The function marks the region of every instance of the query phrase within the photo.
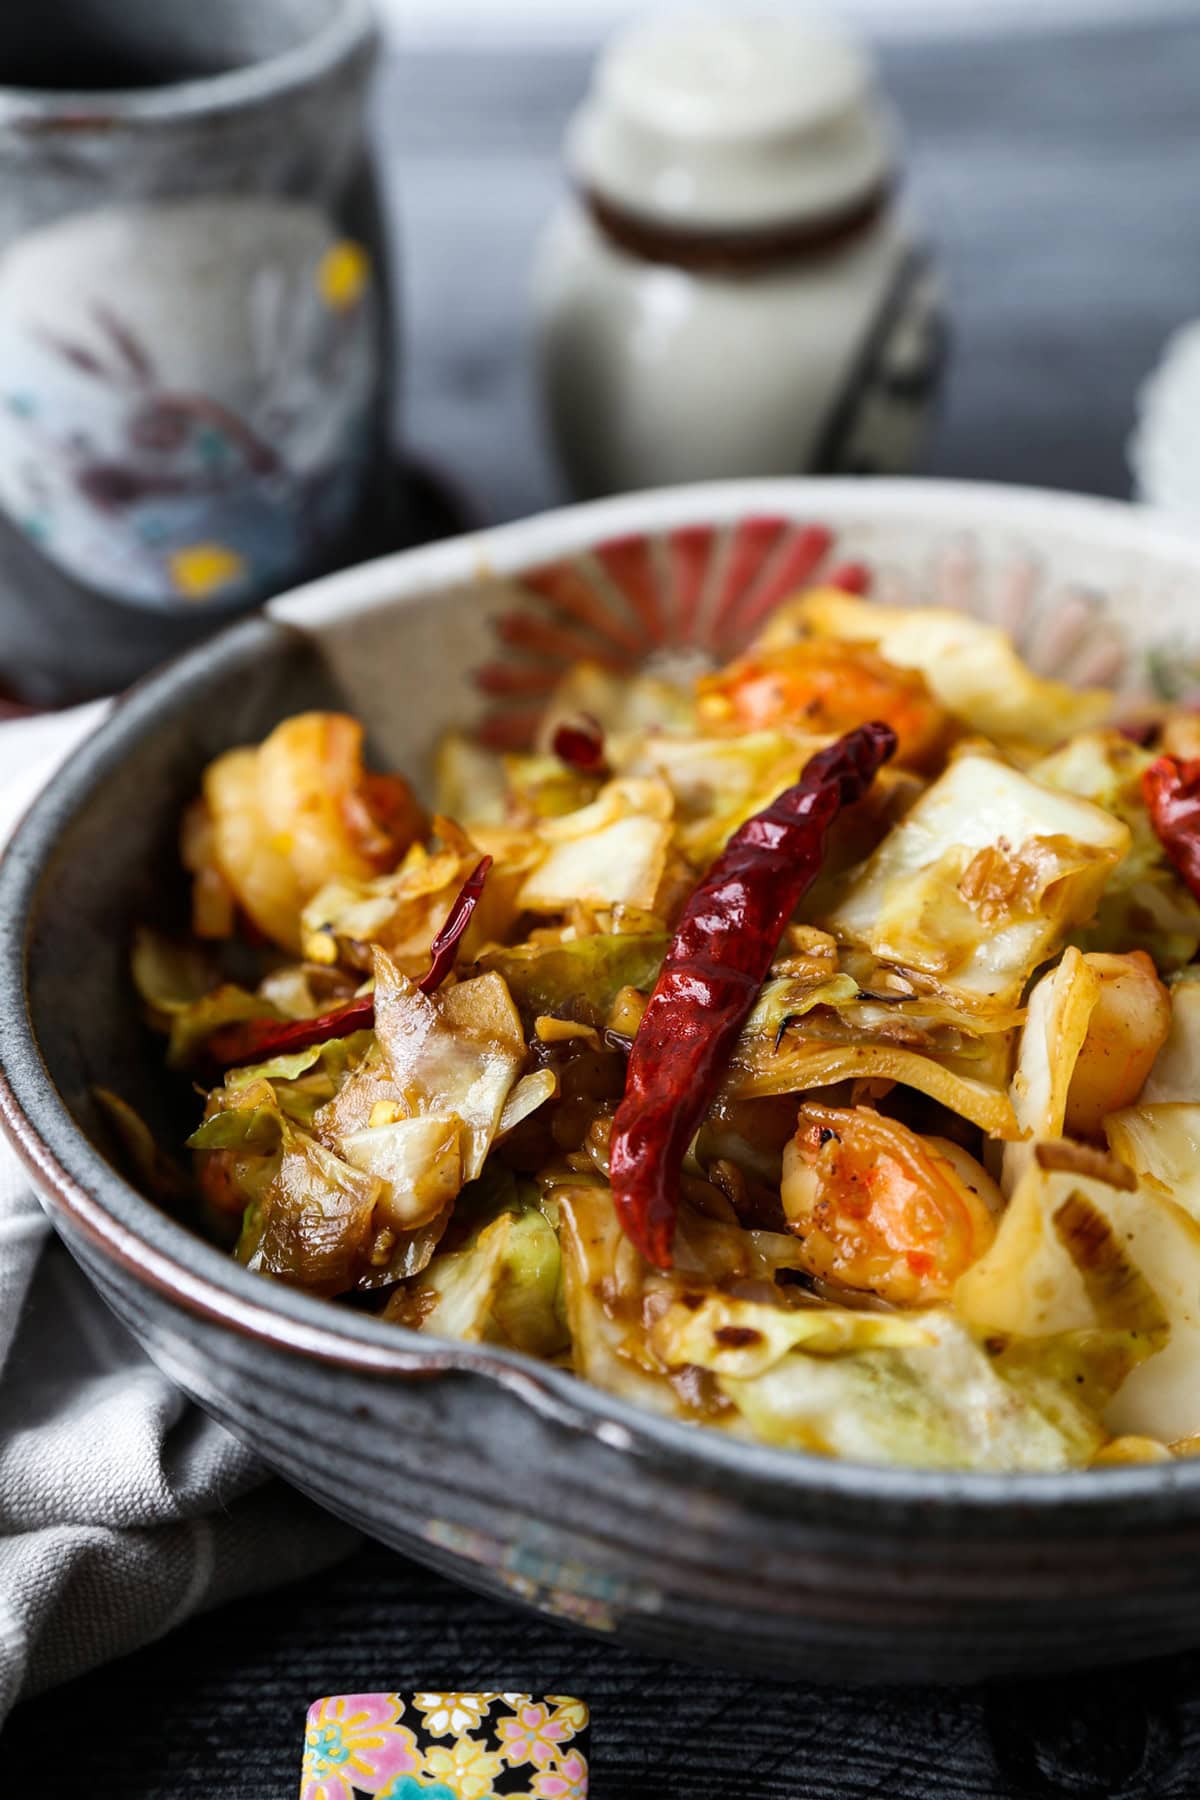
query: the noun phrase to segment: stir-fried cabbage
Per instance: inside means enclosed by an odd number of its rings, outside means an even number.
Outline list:
[[[412,1114],[457,1117],[463,1134],[462,1169],[465,1180],[478,1178],[525,1057],[525,1039],[504,979],[490,972],[429,997],[401,975],[384,950],[375,950],[375,1003],[376,1033],[399,1104]]]
[[[477,1230],[468,1243],[439,1257],[421,1280],[391,1302],[391,1317],[452,1338],[503,1343],[533,1355],[554,1357],[569,1344],[562,1297],[562,1260],[556,1230],[535,1204],[519,1210],[505,1209]]]
[[[1017,1062],[1011,1088],[1013,1109],[1023,1141],[1004,1146],[1003,1177],[1006,1194],[1011,1193],[1033,1154],[1032,1138],[1054,1138],[1062,1135],[1071,1083],[1099,993],[1100,981],[1078,948],[1067,947],[1058,965],[1039,980],[1030,995],[1026,1019],[1020,1035]]]
[[[580,1375],[612,1393],[662,1414],[686,1416],[687,1402],[672,1388],[664,1368],[644,1342],[642,1329],[645,1277],[641,1259],[622,1234],[607,1186],[581,1184],[557,1187],[554,1192],[560,1219],[566,1316],[573,1347],[574,1368]]]
[[[1042,1169],[1035,1159],[1017,1187],[991,1250],[960,1280],[955,1306],[977,1329],[1036,1340],[1077,1333],[1121,1333],[1113,1395],[1103,1415],[1113,1434],[1134,1434],[1171,1442],[1200,1430],[1200,1223],[1173,1193],[1118,1163],[1105,1179],[1068,1169]]]
[[[300,919],[305,955],[318,964],[338,963],[369,970],[373,946],[383,948],[404,972],[418,978],[427,968],[431,943],[464,883],[485,850],[450,821],[436,820],[439,841],[433,849],[414,843],[393,873],[367,881],[340,880],[323,886],[306,905]],[[480,903],[468,929],[463,956],[510,928],[522,879],[541,854],[536,844],[519,834],[507,834],[502,846],[491,839],[486,848],[498,850]]]
[[[551,1015],[600,1027],[606,1023],[621,992],[627,988],[651,990],[670,940],[661,929],[644,932],[591,933],[586,936],[491,949],[480,959],[480,968],[501,973],[523,1017],[532,1023],[538,1016]]]
[[[1024,1471],[1061,1469],[1091,1458],[1105,1440],[1105,1431],[1062,1382],[1051,1379],[1050,1394],[1006,1378],[981,1344],[949,1313],[917,1315],[927,1341],[907,1348],[867,1348],[839,1356],[791,1354],[755,1377],[722,1377],[720,1386],[759,1437],[793,1448],[869,1462],[902,1462],[925,1467]]]
[[[667,870],[672,834],[673,802],[669,788],[659,780],[627,778],[608,783],[593,802],[566,815],[541,821],[536,832],[544,851],[543,859],[525,878],[518,895],[519,906],[537,913],[560,913],[579,901],[599,906],[630,906],[653,912]]]
[[[1080,690],[1037,676],[1022,663],[1005,631],[970,615],[946,608],[899,608],[870,603],[835,589],[824,589],[781,611],[761,639],[767,645],[809,633],[818,637],[870,643],[898,667],[919,670],[947,709],[972,730],[987,737],[1050,744],[1105,722],[1112,714],[1113,696],[1104,689]]]
[[[866,948],[883,961],[919,970],[963,1003],[980,1007],[1015,1004],[1031,972],[1060,946],[1069,929],[1090,919],[1112,871],[1130,845],[1129,828],[1099,807],[1046,788],[994,758],[966,754],[954,760],[872,855],[824,923],[835,935]]]
[[[1111,725],[1114,699],[1034,674],[998,627],[939,608],[889,608],[831,588],[785,602],[754,642],[716,670],[664,640],[650,671],[530,663],[511,692],[497,669],[484,678],[500,705],[477,740],[467,722],[437,747],[431,815],[401,776],[368,770],[360,725],[340,714],[305,713],[212,764],[182,824],[182,857],[192,879],[192,937],[138,931],[131,964],[144,1020],[164,1037],[178,1107],[195,1103],[193,1135],[163,1143],[122,1097],[97,1094],[101,1140],[160,1203],[198,1218],[255,1273],[370,1311],[390,1327],[537,1356],[661,1416],[788,1449],[945,1469],[1043,1470],[1195,1453],[1200,1432],[1200,904],[1164,847],[1142,782],[1158,756],[1197,754],[1196,720],[1168,707],[1132,740]],[[874,720],[892,726],[897,754],[826,833],[820,868],[790,920],[767,943],[734,879],[698,886],[735,831],[762,813],[841,732]],[[669,1267],[651,1267],[621,1224],[629,1221],[627,1067],[648,1007],[634,1092],[654,1094],[653,1043],[685,1119],[666,1199],[676,1216]],[[662,1018],[676,1017],[688,1056],[721,1026],[705,1079],[684,1097]],[[560,571],[540,576],[594,623],[609,564],[600,556],[587,585]],[[778,814],[749,834],[778,846]],[[710,999],[743,983],[744,1008]],[[688,936],[672,937],[690,896]]]
[[[1093,919],[1073,933],[1074,939],[1084,949],[1119,952],[1143,948],[1164,972],[1190,963],[1200,946],[1200,905],[1176,874],[1153,828],[1142,793],[1141,778],[1154,759],[1152,754],[1115,731],[1085,732],[1034,765],[1029,772],[1037,781],[1090,800],[1120,819],[1130,828],[1131,845],[1111,874]]]
[[[1171,983],[1169,990],[1171,1017],[1168,1034],[1148,1074],[1140,1097],[1146,1102],[1190,1101],[1200,1098],[1200,980],[1180,979]]]

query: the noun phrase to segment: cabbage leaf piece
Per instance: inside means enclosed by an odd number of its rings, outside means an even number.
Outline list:
[[[485,952],[478,965],[481,970],[498,972],[504,979],[522,1015],[529,1025],[540,1015],[572,1019],[599,1028],[604,1026],[622,989],[632,987],[645,991],[652,989],[671,939],[663,931],[594,934],[553,943],[532,942]]]
[[[504,979],[493,971],[426,995],[402,974],[385,951],[375,949],[375,1032],[387,1070],[374,1063],[367,1076],[380,1090],[374,1098],[394,1098],[405,1115],[457,1117],[463,1126],[462,1172],[464,1181],[477,1178],[499,1127],[505,1104],[523,1066],[526,1049],[521,1023]]]
[[[511,1090],[503,1108],[497,1127],[497,1139],[503,1138],[540,1107],[558,1096],[560,1085],[557,1073],[549,1068],[541,1068],[521,1077]]]
[[[1077,947],[1067,947],[1058,965],[1038,981],[1029,998],[1026,1020],[1020,1036],[1011,1092],[1014,1112],[1025,1141],[1005,1145],[1001,1184],[1006,1195],[1011,1195],[1033,1155],[1033,1140],[1062,1137],[1071,1081],[1100,992],[1100,979]]]
[[[581,1183],[555,1187],[553,1197],[559,1209],[565,1303],[576,1373],[610,1393],[661,1414],[686,1419],[690,1414],[646,1345],[642,1317],[647,1266],[622,1232],[608,1187]]]
[[[672,833],[673,801],[670,789],[661,780],[625,778],[607,782],[593,802],[561,817],[542,820],[536,830],[545,852],[543,859],[525,878],[517,898],[520,909],[549,914],[569,910],[577,901],[600,906],[624,905],[652,912],[666,873]]]
[[[148,927],[142,926],[135,930],[131,955],[131,972],[134,985],[147,1010],[150,1021],[158,1030],[169,1031],[174,1017],[205,998],[217,985],[211,957],[196,944],[177,942]]]
[[[688,689],[649,673],[610,670],[585,659],[571,664],[546,704],[538,734],[538,748],[549,753],[558,724],[584,713],[597,721],[606,737],[649,730],[690,731],[695,726],[695,708]]]
[[[236,1093],[258,1081],[291,1082],[297,1080],[321,1060],[323,1046],[315,1045],[294,1053],[282,1054],[261,1063],[236,1067],[227,1071],[224,1084],[226,1091]]]
[[[203,1058],[204,1047],[216,1030],[225,1025],[249,1020],[276,1019],[282,1016],[278,1008],[268,1000],[235,984],[223,984],[194,1002],[180,1006],[171,1015],[167,1062],[171,1069],[187,1068]]]
[[[568,1335],[560,1300],[561,1258],[554,1226],[535,1206],[517,1213],[507,1210],[481,1228],[463,1248],[435,1256],[418,1285],[398,1294],[388,1306],[387,1317],[453,1339],[504,1343],[535,1356],[552,1357],[567,1347]]]
[[[835,975],[804,981],[779,978],[766,983],[732,1054],[720,1095],[725,1101],[804,1091],[847,1079],[879,1078],[897,1082],[930,1096],[995,1137],[1014,1138],[1020,1131],[1008,1091],[1010,1020],[1020,1014],[997,1014],[984,1021],[990,1029],[977,1035],[964,1028],[970,1016],[931,997],[875,1001],[845,970]]]
[[[718,1384],[763,1442],[868,1462],[895,1462],[913,1466],[1013,1471],[1061,1469],[1089,1461],[1106,1436],[1088,1409],[1072,1399],[1068,1385],[1055,1383],[1050,1397],[1007,1379],[970,1331],[946,1311],[906,1314],[905,1325],[922,1333],[923,1342],[903,1347],[873,1346],[826,1356],[794,1350],[755,1376],[720,1375]]]
[[[1165,1102],[1200,1102],[1200,980],[1184,976],[1170,983],[1171,1023],[1169,1034],[1156,1058],[1139,1097],[1143,1104]]]
[[[1032,971],[1059,948],[1068,930],[1091,917],[1111,872],[1130,845],[1129,827],[1091,803],[1045,788],[1001,761],[965,753],[928,789],[861,868],[832,912],[819,922],[842,941],[865,948],[883,962],[919,971],[962,1005],[980,1010],[1016,1004]]]
[[[767,646],[807,635],[870,643],[892,664],[921,671],[935,697],[961,720],[986,737],[1050,746],[1070,735],[1103,724],[1112,714],[1114,697],[1107,689],[1078,689],[1036,675],[1023,663],[1006,632],[969,614],[944,607],[901,608],[865,601],[835,589],[820,589],[778,610],[760,641]]]
[[[247,1096],[247,1101],[226,1106],[212,1113],[187,1140],[187,1148],[196,1151],[233,1150],[266,1157],[275,1152],[281,1145],[285,1118],[274,1096],[263,1097]]]
[[[434,770],[436,809],[438,813],[461,821],[468,830],[475,824],[499,825],[504,823],[506,789],[504,763],[499,754],[484,747],[471,734],[451,731],[443,735],[436,748]]]
[[[1170,1101],[1146,1102],[1144,1098],[1135,1105],[1110,1114],[1104,1124],[1110,1148],[1121,1161],[1200,1222],[1200,1102]]]
[[[434,821],[440,843],[432,849],[414,842],[396,871],[371,879],[342,878],[322,886],[302,910],[301,930],[305,955],[318,964],[342,963],[369,970],[373,944],[385,949],[403,973],[419,978],[428,968],[430,946],[463,885],[485,852],[493,854],[493,864],[459,950],[459,959],[466,961],[491,939],[504,935],[514,920],[517,889],[541,851],[526,834],[490,832],[487,845],[481,845],[446,818]]]
[[[217,1109],[241,1109],[251,1102],[261,1083],[267,1084],[272,1103],[287,1120],[311,1131],[317,1111],[333,1100],[349,1074],[364,1058],[373,1039],[370,1031],[362,1031],[307,1049],[227,1071],[223,1085],[210,1092],[206,1115]]]
[[[828,737],[786,733],[781,731],[761,731],[722,737],[701,737],[646,734],[630,751],[632,772],[654,774],[667,783],[675,799],[677,840],[688,858],[701,867],[712,859],[741,824],[793,783],[810,755],[830,741]]]
[[[150,1127],[137,1110],[119,1095],[101,1086],[94,1086],[91,1093],[111,1129],[129,1171],[145,1192],[166,1205],[175,1206],[187,1196],[187,1185],[181,1170],[157,1141]]]
[[[650,1328],[650,1343],[656,1355],[668,1367],[700,1366],[722,1376],[747,1379],[765,1372],[795,1349],[818,1355],[835,1355],[855,1350],[880,1348],[907,1348],[934,1343],[935,1335],[918,1316],[815,1305],[786,1306],[713,1292],[695,1305],[696,1295],[674,1301]]]
[[[1071,936],[1082,949],[1123,953],[1140,948],[1149,952],[1162,973],[1188,965],[1200,947],[1200,905],[1174,871],[1151,821],[1142,794],[1141,777],[1154,758],[1152,754],[1115,731],[1084,732],[1027,771],[1040,783],[1094,802],[1123,821],[1130,828],[1131,845],[1111,875],[1093,920],[1079,927]]]
[[[1066,1335],[1087,1334],[1095,1342],[1107,1337],[1114,1359],[1107,1376],[1110,1394],[1102,1415],[1109,1432],[1149,1437],[1168,1443],[1200,1429],[1200,1222],[1156,1181],[1131,1175],[1124,1186],[1068,1169],[1042,1169],[1035,1158],[1020,1180],[990,1250],[960,1279],[955,1292],[955,1310],[978,1332],[1005,1334],[1015,1339],[1040,1340],[1050,1349]]]
[[[411,1231],[434,1220],[452,1203],[463,1184],[462,1123],[455,1115],[428,1115],[398,1119],[345,1134],[341,1140],[342,1155],[350,1164],[381,1181],[375,1220],[403,1231]]]
[[[268,1164],[271,1173],[247,1207],[236,1255],[248,1268],[324,1296],[335,1296],[352,1288],[369,1254],[380,1182],[336,1156],[307,1133],[281,1119],[279,1148]]]

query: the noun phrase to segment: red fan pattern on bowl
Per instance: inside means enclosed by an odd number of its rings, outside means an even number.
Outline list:
[[[1034,669],[1082,685],[1128,678],[1128,645],[1106,595],[1074,587],[1045,592],[1045,577],[1035,557],[1018,554],[990,566],[969,536],[946,539],[922,581],[869,560],[838,556],[834,531],[823,524],[757,514],[728,525],[689,524],[661,533],[641,533],[607,539],[574,557],[524,571],[517,584],[518,602],[492,619],[499,652],[474,672],[473,681],[488,705],[477,736],[493,749],[516,750],[530,746],[548,697],[570,665],[583,659],[617,673],[647,666],[686,675],[728,659],[746,647],[776,607],[792,594],[811,584],[838,586],[893,604],[951,606],[1006,628]]]
[[[687,525],[662,534],[637,534],[604,540],[582,556],[533,568],[521,577],[522,603],[494,620],[502,654],[476,671],[475,684],[493,703],[479,730],[483,741],[497,748],[514,749],[529,745],[547,697],[571,663],[586,659],[616,673],[652,663],[712,664],[738,653],[785,597],[817,579],[863,592],[870,577],[862,563],[832,564],[833,535],[826,526],[758,515],[729,526]]]

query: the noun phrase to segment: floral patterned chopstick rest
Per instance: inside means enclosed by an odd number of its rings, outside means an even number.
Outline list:
[[[389,1693],[330,1696],[315,1702],[308,1711],[300,1800],[586,1800],[589,1708],[572,1696],[535,1696],[513,1693]]]

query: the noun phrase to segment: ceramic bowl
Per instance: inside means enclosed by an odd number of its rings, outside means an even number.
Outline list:
[[[432,1340],[254,1277],[138,1193],[110,1164],[88,1090],[99,1081],[129,1096],[168,1141],[181,1142],[194,1100],[167,1076],[128,986],[125,950],[131,923],[183,912],[174,846],[179,812],[209,758],[307,705],[346,705],[366,716],[378,756],[425,778],[437,732],[471,720],[495,743],[521,743],[561,660],[587,652],[622,668],[647,658],[684,668],[736,649],[779,595],[838,559],[868,562],[882,595],[973,607],[1008,623],[1034,661],[1059,673],[1186,692],[1200,648],[1200,545],[1147,513],[1065,496],[944,484],[780,481],[681,489],[580,507],[363,566],[289,596],[135,687],[33,806],[0,869],[3,1119],[65,1241],[120,1318],[171,1377],[298,1487],[379,1538],[479,1588],[650,1649],[786,1678],[956,1680],[1120,1660],[1200,1644],[1200,1462],[1013,1477],[856,1466],[746,1444],[645,1414],[556,1370],[492,1347]]]

